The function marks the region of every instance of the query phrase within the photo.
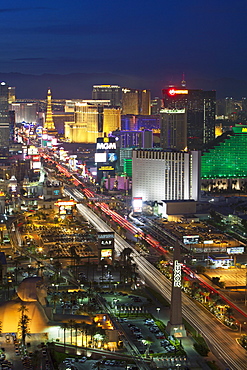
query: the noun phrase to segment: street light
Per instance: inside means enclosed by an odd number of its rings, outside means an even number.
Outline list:
[[[156,308],[158,317],[159,318],[160,307],[158,307]]]
[[[113,300],[114,307],[113,307],[116,312],[116,307],[117,299],[115,297]]]
[[[239,325],[240,337],[241,335],[242,329],[242,325],[245,325],[247,323],[245,322],[242,324],[241,322]]]

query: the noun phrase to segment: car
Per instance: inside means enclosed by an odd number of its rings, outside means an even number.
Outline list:
[[[162,334],[155,334],[156,338],[159,339],[164,339],[165,337],[165,335],[164,334],[160,335]]]
[[[137,337],[137,341],[142,342],[143,340],[143,336],[142,335],[138,335]]]
[[[83,363],[88,359],[86,358],[88,357],[84,356],[80,358],[79,357],[78,362]]]
[[[165,346],[169,345],[170,342],[167,340],[165,339],[161,341],[160,344],[161,346]]]
[[[141,330],[140,329],[138,330],[134,330],[133,333],[134,335],[138,335],[141,334]]]
[[[74,363],[75,362],[75,358],[67,358],[64,360],[70,363]]]
[[[154,324],[154,320],[152,319],[146,319],[144,322],[145,325],[153,325]]]

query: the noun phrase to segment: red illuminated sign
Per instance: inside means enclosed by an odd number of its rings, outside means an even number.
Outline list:
[[[184,93],[184,95],[188,94],[188,90],[179,90],[172,88],[168,90],[168,94],[171,96],[179,95],[183,95]]]

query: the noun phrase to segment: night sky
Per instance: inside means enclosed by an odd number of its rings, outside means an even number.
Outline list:
[[[4,5],[0,10],[0,35],[1,57],[0,73],[17,72],[34,74],[53,73],[61,74],[76,73],[109,73],[140,77],[149,80],[159,80],[165,83],[175,83],[181,80],[182,73],[185,73],[186,80],[195,79],[212,79],[227,78],[246,79],[247,54],[246,49],[247,19],[247,0],[230,1],[226,0],[178,0],[174,1],[158,0],[114,0],[76,0],[66,1],[62,0],[24,1],[15,0]]]

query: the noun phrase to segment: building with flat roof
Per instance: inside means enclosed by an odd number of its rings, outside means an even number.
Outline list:
[[[18,123],[22,123],[23,121],[27,123],[32,123],[36,124],[38,119],[38,103],[36,102],[15,102],[11,104],[11,108],[15,113],[15,122]]]
[[[5,82],[1,82],[0,85],[0,153],[5,155],[8,154],[9,143],[10,137],[10,118],[9,113],[8,92],[9,94],[8,86]]]
[[[187,113],[185,108],[179,109],[171,109],[165,108],[160,111],[161,118],[160,137],[160,144],[161,148],[165,149],[169,149],[184,150],[187,146]]]
[[[113,131],[120,129],[121,125],[121,112],[119,106],[118,108],[108,107],[104,107],[103,114],[103,132],[107,135]]]
[[[120,107],[121,105],[122,90],[120,86],[116,85],[94,85],[93,88],[92,95],[92,99],[97,100],[110,100],[110,105],[116,107]]]
[[[117,146],[120,148],[152,148],[153,146],[153,140],[152,131],[150,130],[138,130],[132,131],[116,130],[118,131],[113,131],[110,136],[113,136],[117,138]]]
[[[126,88],[122,88],[122,114],[124,115],[128,114],[133,115],[150,115],[151,111],[151,94],[150,90],[142,90]]]
[[[191,150],[201,150],[204,146],[215,138],[215,126],[216,104],[216,91],[210,91],[196,90],[181,88],[170,87],[162,90],[164,103],[164,107],[170,109],[186,109],[187,115],[187,147]]]
[[[200,152],[196,151],[189,152],[149,149],[134,149],[132,156],[132,197],[142,197],[143,201],[181,200],[187,200],[191,199],[198,200],[199,198],[200,184]]]

